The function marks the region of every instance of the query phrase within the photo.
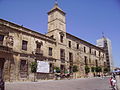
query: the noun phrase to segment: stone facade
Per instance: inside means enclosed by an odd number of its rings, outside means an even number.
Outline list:
[[[53,8],[48,13],[48,33],[45,35],[26,28],[2,19],[0,19],[0,61],[4,61],[4,70],[3,68],[4,79],[7,81],[33,81],[34,77],[34,73],[31,73],[31,68],[30,66],[31,62],[34,62],[38,60],[41,61],[45,61],[50,63],[51,72],[46,74],[44,73],[37,73],[36,76],[37,79],[53,79],[54,77],[54,67],[60,67],[61,71],[61,73],[65,72],[66,70],[72,73],[73,67],[74,65],[78,66],[78,71],[75,76],[77,78],[83,77],[86,75],[85,72],[85,67],[86,65],[90,67],[100,66],[103,68],[106,62],[105,58],[105,54],[104,50],[96,46],[70,34],[66,32],[66,27],[65,12],[63,11],[59,8],[57,3],[56,3]],[[90,71],[89,76],[93,76],[93,75]]]

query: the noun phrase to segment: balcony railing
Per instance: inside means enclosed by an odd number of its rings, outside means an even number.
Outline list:
[[[43,55],[43,50],[42,50],[38,48],[35,50],[35,54],[39,55]]]
[[[12,48],[8,47],[9,46],[0,45],[0,51],[12,53]]]

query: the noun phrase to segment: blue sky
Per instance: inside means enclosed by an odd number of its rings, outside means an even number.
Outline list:
[[[66,17],[67,31],[68,32],[78,37],[91,43],[95,45],[96,44],[96,40],[102,37],[102,32],[104,32],[105,36],[109,38],[112,42],[113,53],[113,57],[115,66],[119,66],[120,68],[120,52],[119,54],[120,48],[120,41],[118,40],[120,35],[120,0],[58,0],[58,3],[61,9],[62,9],[67,13]],[[45,33],[47,32],[47,12],[53,7],[55,0],[0,0],[0,18],[3,19],[7,20],[11,22],[15,23],[39,32],[44,34]]]

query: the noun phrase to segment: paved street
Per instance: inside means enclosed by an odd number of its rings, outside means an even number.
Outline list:
[[[6,90],[111,90],[109,83],[109,79],[107,78],[103,79],[97,78],[91,78],[89,79],[85,79],[69,80],[61,80],[53,81],[55,80],[51,81],[47,81],[35,82],[28,82],[20,83],[22,82],[12,83],[6,83]]]

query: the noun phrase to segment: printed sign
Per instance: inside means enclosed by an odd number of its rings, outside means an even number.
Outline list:
[[[50,67],[49,62],[41,61],[37,61],[37,72],[40,73],[49,73],[49,71]]]

